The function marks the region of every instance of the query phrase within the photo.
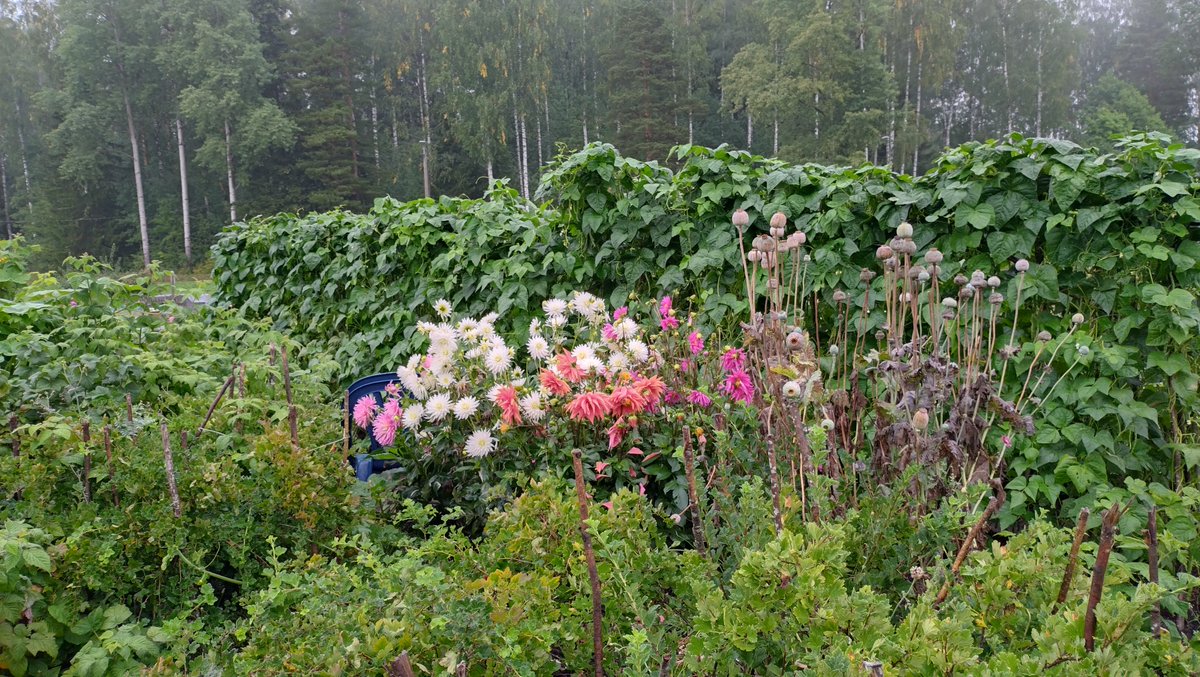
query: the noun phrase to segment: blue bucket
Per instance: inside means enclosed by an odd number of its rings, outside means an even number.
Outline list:
[[[395,372],[385,372],[363,377],[353,382],[347,389],[349,396],[348,400],[351,410],[362,397],[372,396],[381,408],[384,402],[385,390],[389,384],[398,383]],[[385,448],[375,437],[372,428],[368,427],[366,431],[370,439],[370,445],[368,453],[355,455],[351,461],[354,466],[357,478],[361,481],[367,481],[372,474],[379,473],[397,464],[393,461],[374,459],[369,454]]]

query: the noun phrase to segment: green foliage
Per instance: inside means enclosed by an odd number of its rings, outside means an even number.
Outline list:
[[[88,610],[89,605],[81,601],[70,587],[53,575],[60,566],[61,548],[53,545],[49,533],[21,521],[6,521],[0,535],[0,668],[15,677],[59,674],[62,669],[69,666],[65,674],[96,677],[126,675],[155,660],[168,637],[159,627],[147,628],[135,621],[131,622],[132,612],[122,604]]]

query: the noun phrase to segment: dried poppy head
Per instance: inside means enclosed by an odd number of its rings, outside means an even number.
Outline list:
[[[936,248],[934,249],[929,249],[924,256],[925,261],[930,264],[940,264],[943,260],[943,254]]]
[[[896,229],[896,233],[899,238],[909,239],[913,237],[913,227],[909,222],[905,221],[899,224]]]
[[[736,210],[732,216],[732,224],[739,228],[745,228],[749,223],[749,218],[748,213],[744,210]]]
[[[877,259],[883,261],[891,258],[895,255],[893,249],[887,245],[881,245],[876,252]]]
[[[1015,268],[1018,273],[1024,273],[1028,271],[1029,267],[1029,262],[1025,259],[1020,259],[1015,263]]]

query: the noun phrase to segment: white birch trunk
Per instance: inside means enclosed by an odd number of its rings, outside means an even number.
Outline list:
[[[4,204],[4,217],[6,229],[7,239],[11,240],[14,236],[12,225],[9,201],[9,196],[7,188],[7,160],[6,156],[0,155],[0,199],[2,199]]]
[[[915,117],[916,133],[914,137],[914,142],[912,168],[912,173],[914,176],[918,174],[919,153],[921,142],[920,128],[921,124],[922,98],[922,65],[919,61],[917,71],[916,94],[916,112]]]
[[[228,200],[229,204],[231,222],[236,222],[238,218],[236,206],[237,203],[233,160],[231,132],[228,120],[224,121],[226,160]]]
[[[137,134],[133,117],[131,105],[127,91],[122,89],[123,95],[133,164],[141,243],[144,267],[149,268],[151,264],[150,249],[147,218],[141,168],[141,159],[138,147]]]
[[[191,231],[187,171],[185,146],[182,123],[178,115],[175,119],[175,127],[177,139],[181,192],[181,200],[183,235],[185,257],[189,265],[193,263],[192,254]]]
[[[750,150],[752,148],[753,138],[753,115],[747,110],[747,125],[746,150]]]

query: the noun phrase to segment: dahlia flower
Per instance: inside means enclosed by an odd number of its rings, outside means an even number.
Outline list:
[[[501,388],[497,393],[495,401],[497,406],[501,409],[501,421],[506,424],[513,425],[520,425],[522,422],[521,414],[518,403],[516,389],[510,385]]]
[[[576,395],[566,407],[567,412],[573,420],[591,423],[607,415],[612,407],[609,396],[603,393],[595,392],[590,392]]]
[[[480,458],[488,456],[496,447],[497,443],[495,439],[489,431],[485,430],[475,430],[468,438],[465,444],[464,451],[465,455],[474,458]]]
[[[452,401],[450,395],[443,393],[432,395],[425,403],[424,408],[424,418],[429,421],[434,422],[438,422],[442,420],[451,413],[452,407]]]
[[[456,418],[460,420],[464,420],[472,416],[478,411],[479,405],[478,399],[472,396],[465,396],[457,401],[453,408],[453,413]]]
[[[746,403],[751,403],[754,393],[754,388],[752,380],[749,374],[741,369],[732,371],[728,374],[725,380],[720,386],[721,391],[732,399]]]
[[[700,354],[704,349],[704,342],[703,338],[698,331],[693,331],[687,338],[690,351],[694,355]]]
[[[370,425],[375,413],[379,408],[378,403],[373,395],[365,395],[357,400],[353,409],[353,418],[355,423],[361,428],[365,429]]]
[[[707,408],[712,405],[712,400],[704,393],[698,390],[692,390],[687,396],[686,400],[692,404],[703,408]]]
[[[570,386],[553,372],[549,370],[543,370],[540,375],[540,384],[543,389],[552,395],[559,396],[566,395],[571,392]]]
[[[610,412],[616,417],[640,413],[648,406],[649,402],[636,387],[626,386],[621,386],[614,389],[609,397]]]
[[[730,348],[723,353],[720,360],[723,371],[730,372],[744,370],[746,359],[746,354],[741,348]]]

